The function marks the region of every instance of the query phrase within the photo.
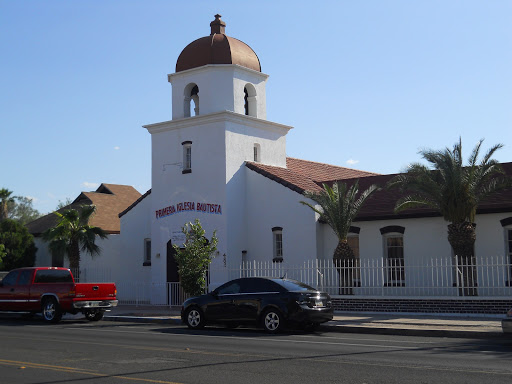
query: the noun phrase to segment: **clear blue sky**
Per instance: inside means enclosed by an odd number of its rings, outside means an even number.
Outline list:
[[[166,76],[173,72],[178,55],[187,44],[209,33],[214,13],[220,13],[227,24],[226,33],[249,44],[259,56],[263,72],[270,75],[267,85],[267,116],[269,120],[296,127],[287,136],[287,156],[382,173],[399,173],[408,163],[421,160],[418,149],[451,147],[461,135],[467,155],[480,138],[485,138],[484,150],[497,143],[506,144],[495,157],[502,162],[512,162],[512,0],[370,1],[155,1],[46,1],[0,0],[0,186],[12,190],[15,194],[34,198],[34,207],[44,213],[54,209],[59,200],[74,199],[80,192],[93,190],[102,182],[132,185],[142,193],[150,188],[151,151],[149,134],[141,125],[171,120],[171,87]]]

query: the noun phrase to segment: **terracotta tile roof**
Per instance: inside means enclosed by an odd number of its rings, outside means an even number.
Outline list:
[[[396,175],[394,173],[389,175],[382,175],[364,178],[359,178],[359,189],[364,190],[374,183],[383,189],[374,194],[363,206],[356,220],[357,221],[385,220],[390,219],[432,217],[441,217],[440,213],[433,209],[427,208],[419,208],[409,209],[396,214],[394,212],[395,203],[403,194],[397,189],[385,189],[386,183]],[[480,204],[477,213],[482,214],[504,212],[512,212],[512,188],[491,195]],[[512,163],[501,163],[502,167],[505,172],[505,174],[512,177]],[[355,182],[355,178],[351,180],[346,180],[347,183]]]
[[[259,173],[301,194],[305,191],[322,191],[322,183],[334,180],[340,180],[350,178],[356,178],[372,176],[378,174],[369,172],[356,170],[348,168],[310,161],[287,157],[287,168],[266,165],[254,162],[247,162],[246,166],[250,169]]]
[[[246,162],[246,167],[264,176],[281,184],[290,189],[299,193],[303,193],[305,190],[316,191],[321,191],[321,187],[318,185],[311,179],[301,174],[295,172],[289,169],[275,166],[264,165],[264,164],[253,162]]]
[[[69,205],[59,210],[59,212],[72,208],[76,208],[81,205],[96,205],[96,212],[90,221],[90,225],[99,227],[111,234],[120,233],[120,226],[119,213],[123,211],[142,195],[131,186],[111,184],[101,184],[99,188],[93,192],[83,192]],[[53,227],[57,222],[57,217],[53,212],[27,224],[28,231],[37,237],[49,228]]]
[[[339,166],[337,166],[321,163],[287,157],[286,161],[288,169],[294,172],[305,176],[313,180],[317,183],[321,185],[321,183],[329,181],[353,178],[358,178],[378,175],[377,173],[362,171]]]
[[[299,193],[306,191],[320,191],[323,182],[331,185],[337,179],[350,184],[359,179],[359,187],[360,191],[367,189],[370,185],[375,184],[381,187],[363,206],[356,221],[362,221],[396,219],[403,218],[436,217],[441,216],[438,212],[429,208],[419,208],[411,209],[395,214],[394,209],[395,203],[402,194],[396,189],[389,190],[385,188],[387,182],[393,178],[396,174],[381,175],[318,163],[291,158],[287,158],[288,168],[270,166],[252,162],[247,162],[246,167]],[[512,212],[512,188],[492,195],[481,203],[477,211],[481,214],[485,213]],[[501,163],[506,175],[512,176],[512,163]]]

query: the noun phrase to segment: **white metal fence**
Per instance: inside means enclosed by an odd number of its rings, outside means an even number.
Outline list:
[[[499,256],[495,257],[478,257],[464,261],[454,258],[431,258],[421,263],[412,263],[402,259],[391,259],[381,258],[344,261],[322,260],[309,260],[302,263],[247,262],[233,268],[210,269],[209,274],[218,283],[223,283],[215,278],[217,272],[226,277],[226,281],[240,277],[285,277],[298,280],[336,296],[379,297],[441,297],[445,298],[470,296],[489,297],[512,297],[512,265],[509,258]],[[85,268],[80,271],[80,282],[101,282],[112,281],[116,282],[120,304],[143,305],[147,304],[172,306],[181,304],[187,296],[183,291],[179,283],[158,283],[130,281],[116,281],[111,278],[112,274],[107,270]]]
[[[188,296],[183,290],[180,284],[171,282],[167,283],[148,283],[126,282],[122,282],[120,283],[116,283],[117,291],[118,291],[117,298],[120,304],[137,305],[147,305],[176,306],[180,306]]]
[[[403,259],[389,259],[385,258],[354,260],[310,260],[300,264],[264,262],[248,262],[228,271],[228,278],[264,276],[275,277],[285,277],[301,281],[334,295],[422,297],[423,296],[431,297],[484,296],[512,296],[512,266],[508,258],[498,256],[496,257],[479,257],[463,260],[448,258],[430,258],[421,264],[408,262]]]
[[[75,282],[109,282],[113,281],[111,269],[101,268],[96,268],[87,267],[83,268],[80,268],[80,272],[77,268],[70,268],[74,278]]]

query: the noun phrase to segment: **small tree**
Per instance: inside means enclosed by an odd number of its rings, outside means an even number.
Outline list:
[[[6,256],[5,248],[4,244],[0,244],[0,270],[2,269],[3,261],[4,256]]]
[[[0,245],[4,247],[3,256],[0,255],[0,269],[7,270],[23,267],[29,267],[34,265],[37,248],[34,243],[33,237],[28,231],[26,227],[15,221],[10,219],[6,219],[0,222]]]
[[[314,205],[305,201],[300,201],[300,203],[307,206],[320,215],[320,219],[326,222],[332,229],[338,240],[338,244],[333,255],[333,260],[340,274],[341,283],[344,288],[340,290],[340,294],[352,294],[352,286],[353,284],[351,270],[354,266],[355,257],[353,251],[349,245],[347,237],[353,220],[355,219],[363,205],[372,194],[381,189],[376,185],[371,185],[365,190],[359,193],[359,180],[350,186],[340,181],[335,182],[331,188],[328,184],[323,184],[323,190],[319,192],[314,192],[308,191],[304,192],[304,196],[316,202],[319,206],[318,208]]]
[[[207,284],[206,275],[209,265],[214,257],[214,253],[217,249],[218,240],[216,236],[216,231],[214,231],[211,239],[209,241],[205,236],[205,232],[197,218],[194,223],[190,222],[186,224],[182,227],[182,231],[185,235],[186,239],[185,243],[182,248],[174,243],[173,247],[176,253],[175,258],[178,264],[178,270],[182,287],[189,295],[198,296],[204,292]]]
[[[37,219],[42,216],[40,212],[33,207],[33,200],[27,197],[19,196],[12,203],[8,203],[8,218],[12,219],[21,223],[22,224],[26,224]]]

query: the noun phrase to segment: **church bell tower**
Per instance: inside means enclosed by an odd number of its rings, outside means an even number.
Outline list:
[[[215,287],[227,280],[229,266],[237,264],[247,246],[246,205],[246,162],[258,162],[269,165],[286,167],[286,135],[292,127],[267,121],[265,87],[268,75],[262,73],[259,59],[255,52],[246,44],[225,34],[226,25],[219,15],[215,15],[215,20],[210,23],[210,35],[197,39],[186,46],[178,57],[174,73],[167,75],[172,87],[172,120],[144,126],[152,136],[152,211],[151,226],[153,253],[161,256],[152,258],[152,279],[153,283],[172,282],[176,277],[171,244],[181,245],[183,241],[181,229],[185,223],[199,219],[209,239],[215,230],[218,240],[218,253],[212,263],[211,285]]]

